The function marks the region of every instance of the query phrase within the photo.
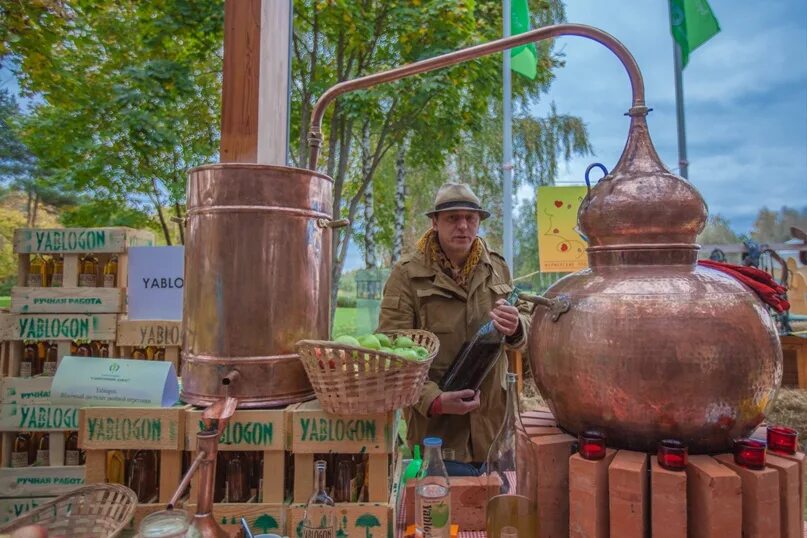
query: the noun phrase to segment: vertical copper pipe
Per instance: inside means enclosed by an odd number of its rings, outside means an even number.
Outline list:
[[[644,87],[641,73],[637,63],[626,47],[610,34],[590,26],[578,24],[558,24],[537,29],[524,33],[463,49],[386,71],[339,83],[331,87],[319,98],[312,111],[311,128],[308,139],[310,151],[308,165],[309,170],[315,170],[322,140],[321,125],[325,110],[329,103],[342,94],[446,67],[530,43],[560,36],[572,35],[588,38],[601,44],[613,52],[620,59],[629,76],[632,90],[631,114],[641,114],[646,112],[644,98]]]

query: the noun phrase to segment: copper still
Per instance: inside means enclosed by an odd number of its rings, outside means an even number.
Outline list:
[[[566,312],[536,307],[529,338],[533,376],[561,427],[575,434],[593,427],[605,433],[611,446],[654,452],[660,440],[671,438],[688,443],[691,453],[713,453],[728,450],[733,439],[748,436],[763,419],[782,379],[782,352],[773,319],[757,296],[740,282],[721,272],[696,265],[699,246],[694,241],[706,222],[707,208],[696,188],[664,167],[649,138],[645,107],[633,107],[627,144],[615,169],[589,191],[578,212],[578,226],[589,239],[589,268],[562,278],[547,290],[545,298],[565,304]]]
[[[306,338],[328,339],[331,278],[332,179],[319,173],[288,167],[240,163],[204,165],[189,172],[186,230],[182,401],[205,407],[227,394],[238,399],[242,408],[281,406],[313,397],[313,390],[293,346],[296,341]]]

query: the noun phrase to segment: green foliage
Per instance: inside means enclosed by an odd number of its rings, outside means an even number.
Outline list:
[[[740,236],[731,229],[731,226],[727,219],[719,214],[713,214],[708,217],[707,223],[703,231],[699,234],[697,239],[698,243],[703,245],[710,244],[738,244],[742,242]],[[708,257],[708,251],[706,254]]]
[[[778,211],[773,211],[764,206],[759,212],[755,220],[753,229],[751,236],[756,242],[765,243],[783,242],[792,238],[789,227],[794,226],[807,231],[807,205],[799,209],[785,206]]]

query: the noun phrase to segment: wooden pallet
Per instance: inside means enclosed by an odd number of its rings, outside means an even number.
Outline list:
[[[128,273],[127,249],[131,246],[149,246],[154,244],[153,233],[126,228],[79,228],[57,229],[26,229],[15,229],[14,242],[14,251],[18,256],[17,286],[11,289],[11,312],[16,313],[125,313],[125,291]],[[63,256],[63,281],[60,287],[30,287],[28,282],[30,258],[32,254],[59,255]],[[79,287],[79,264],[81,256],[90,253],[97,255],[99,262],[99,273],[96,277],[95,286]],[[112,255],[118,257],[116,287],[104,287],[104,277],[102,269]]]

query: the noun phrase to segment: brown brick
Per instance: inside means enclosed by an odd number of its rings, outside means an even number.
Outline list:
[[[656,457],[651,455],[651,525],[653,538],[687,538],[687,480],[686,473],[682,471],[677,472],[665,469],[659,465]]]
[[[779,477],[781,520],[780,524],[783,538],[803,538],[802,512],[800,494],[800,467],[798,462],[780,457],[769,451],[766,457],[767,466],[778,471]]]
[[[569,523],[570,537],[589,538],[609,538],[608,467],[616,454],[616,450],[607,449],[605,457],[601,460],[596,461],[586,460],[578,454],[573,455],[569,461]]]
[[[532,484],[538,503],[539,538],[568,538],[569,532],[569,459],[575,438],[565,434],[536,437],[531,439],[525,451],[519,457],[522,462],[526,460],[527,466],[519,470],[519,480],[525,471],[531,471],[530,477],[524,481]]]
[[[807,457],[804,453],[798,452],[792,455],[788,455],[777,453],[775,454],[778,456],[789,460],[798,462],[800,466],[800,504],[807,509],[807,485]],[[807,522],[804,527],[807,528]]]
[[[647,454],[624,450],[620,450],[614,458],[609,468],[610,535],[615,537],[634,538],[643,538],[648,530],[649,498],[649,486],[647,476]]]
[[[727,466],[740,476],[742,483],[742,531],[743,537],[754,538],[768,538],[780,535],[780,522],[779,481],[778,472],[774,469],[752,470],[735,463],[733,455],[729,454],[721,454],[714,457],[717,461]]]
[[[719,463],[709,456],[701,455],[689,456],[687,471],[688,530],[690,538],[740,538],[742,529],[742,489],[740,477],[729,468]]]

